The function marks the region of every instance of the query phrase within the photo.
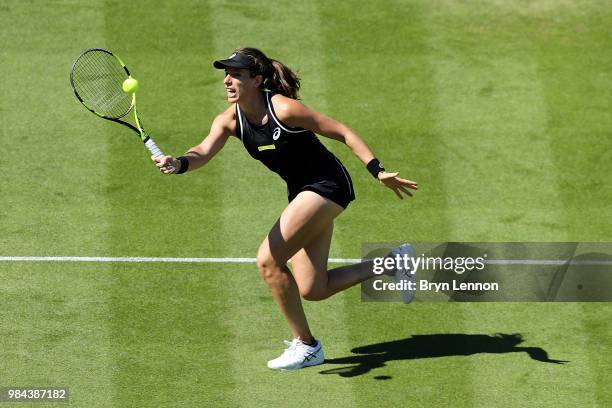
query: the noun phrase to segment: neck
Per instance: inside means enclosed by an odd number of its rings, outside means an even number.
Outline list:
[[[257,123],[262,122],[263,118],[266,113],[266,107],[264,97],[261,91],[256,93],[252,95],[246,96],[239,102],[239,106],[250,122]]]

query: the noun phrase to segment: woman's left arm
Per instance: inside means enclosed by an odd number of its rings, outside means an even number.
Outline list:
[[[375,156],[365,142],[352,130],[344,124],[317,112],[307,107],[298,101],[281,95],[275,95],[274,100],[274,107],[279,120],[291,127],[299,127],[310,130],[316,133],[342,142],[347,145],[365,166],[371,163]],[[386,186],[393,190],[399,198],[403,198],[402,192],[412,197],[412,193],[408,189],[418,190],[418,184],[414,181],[404,179],[399,177],[399,172],[387,172],[383,170],[377,173],[377,179]]]

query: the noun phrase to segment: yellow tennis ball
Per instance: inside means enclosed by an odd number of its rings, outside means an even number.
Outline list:
[[[127,93],[133,93],[137,91],[139,86],[139,84],[137,80],[133,78],[130,77],[123,82],[122,87],[123,91]]]

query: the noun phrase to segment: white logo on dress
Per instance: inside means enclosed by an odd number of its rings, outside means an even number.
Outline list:
[[[273,133],[273,140],[278,140],[280,136],[281,130],[279,127],[276,127]]]

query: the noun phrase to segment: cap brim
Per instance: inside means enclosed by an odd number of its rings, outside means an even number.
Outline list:
[[[231,68],[242,69],[248,69],[252,67],[237,61],[229,59],[224,59],[226,60],[218,60],[213,63],[214,68],[219,69]]]

